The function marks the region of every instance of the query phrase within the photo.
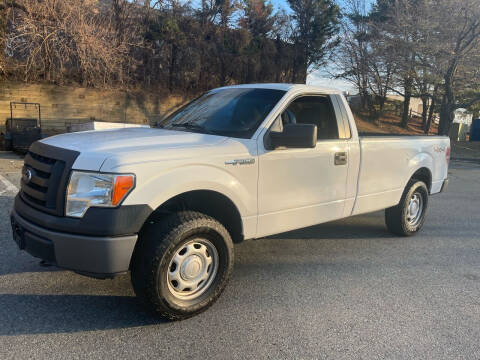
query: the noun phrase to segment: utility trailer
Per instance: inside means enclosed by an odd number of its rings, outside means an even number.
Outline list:
[[[10,118],[6,120],[5,150],[11,150],[19,152],[26,153],[32,143],[42,138],[41,133],[41,107],[39,103],[15,102],[10,102]],[[19,117],[14,117],[14,112],[20,110],[24,110],[25,113],[33,108],[36,117],[29,117],[25,116]]]

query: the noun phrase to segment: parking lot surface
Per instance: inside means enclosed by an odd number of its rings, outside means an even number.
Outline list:
[[[352,359],[427,359],[479,359],[480,352],[480,164],[453,161],[450,171],[451,184],[447,193],[432,197],[425,227],[419,236],[411,238],[394,237],[386,231],[382,212],[352,218],[264,239],[245,242],[235,247],[235,268],[230,284],[218,302],[206,312],[186,321],[171,323],[152,317],[137,304],[127,274],[112,280],[96,280],[51,267],[41,267],[38,260],[19,250],[11,237],[9,214],[19,184],[21,159],[8,153],[0,155],[0,359],[37,358],[48,359],[83,358],[115,359],[124,358],[193,359],[200,358],[233,359],[253,358]]]

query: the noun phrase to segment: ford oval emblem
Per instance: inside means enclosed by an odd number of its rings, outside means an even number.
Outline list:
[[[22,170],[22,178],[23,182],[27,184],[31,181],[33,174],[31,169],[27,167],[24,166]]]

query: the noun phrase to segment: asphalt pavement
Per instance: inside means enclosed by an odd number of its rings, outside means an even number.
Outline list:
[[[4,153],[0,158],[0,359],[73,359],[78,358],[111,359],[133,358],[184,359],[433,359],[480,359],[480,164],[453,161],[450,171],[451,183],[447,193],[432,197],[424,230],[414,238],[398,238],[386,232],[382,212],[352,218],[264,239],[244,242],[235,247],[235,269],[230,283],[218,302],[205,313],[185,321],[172,323],[153,317],[142,309],[135,299],[128,274],[112,280],[96,280],[51,267],[41,267],[38,260],[19,250],[11,237],[9,214],[20,176],[21,159]]]

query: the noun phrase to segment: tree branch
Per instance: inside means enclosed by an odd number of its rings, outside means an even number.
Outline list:
[[[14,0],[6,0],[2,3],[0,3],[0,10],[4,10],[10,8],[15,8],[27,13],[28,13],[27,9],[22,5],[18,3]]]
[[[463,108],[467,108],[467,109],[473,106],[477,103],[480,102],[480,94],[479,94],[475,97],[469,102],[461,104],[457,104],[455,107],[456,109]]]

